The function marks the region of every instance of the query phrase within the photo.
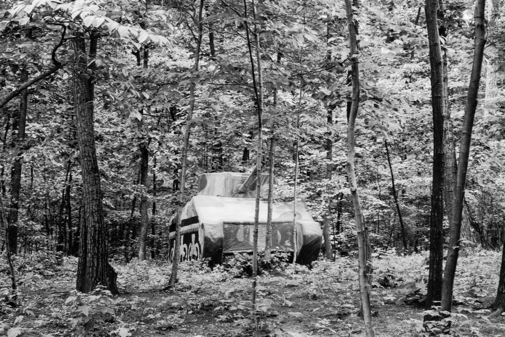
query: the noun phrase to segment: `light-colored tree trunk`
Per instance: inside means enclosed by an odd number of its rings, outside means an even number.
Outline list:
[[[478,0],[475,9],[474,19],[475,21],[475,38],[473,62],[465,110],[462,133],[459,150],[458,167],[456,182],[455,198],[453,204],[453,225],[450,229],[450,238],[444,275],[441,310],[451,311],[452,303],[454,280],[459,253],[464,196],[469,157],[470,151],[472,132],[477,104],[477,98],[480,85],[482,66],[486,41],[485,4],[485,0]]]
[[[345,0],[349,32],[350,46],[350,52],[349,59],[352,63],[352,90],[351,105],[349,113],[347,133],[347,146],[348,150],[347,161],[347,166],[349,185],[354,209],[358,243],[359,277],[359,285],[362,310],[365,326],[365,332],[367,337],[371,337],[375,336],[372,324],[372,319],[369,294],[370,290],[369,275],[367,275],[368,268],[367,253],[367,238],[357,186],[357,182],[355,170],[355,125],[359,106],[360,94],[358,49],[357,40],[357,28],[353,13],[353,5],[350,0]]]
[[[251,68],[257,115],[257,129],[258,135],[257,146],[256,169],[257,173],[256,184],[255,215],[254,220],[253,243],[253,273],[252,296],[252,313],[255,329],[258,329],[258,322],[256,312],[257,283],[258,265],[258,242],[259,220],[260,203],[261,173],[262,149],[262,128],[263,98],[263,85],[262,78],[261,57],[260,34],[257,22],[258,15],[256,5],[254,0],[251,1],[252,9],[253,29],[255,48],[255,60],[253,54],[253,49],[249,31],[247,0],[242,1],[244,5],[245,19],[244,23],[246,31],[247,44]]]
[[[274,152],[275,144],[275,139],[273,135],[270,140],[269,155],[270,162],[269,163],[268,198],[267,221],[265,249],[265,262],[269,264],[271,260],[272,238],[272,223],[273,199],[274,177],[274,172],[275,156],[274,158],[275,150]]]

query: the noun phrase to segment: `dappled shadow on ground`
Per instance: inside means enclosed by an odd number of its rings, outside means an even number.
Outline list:
[[[182,266],[179,282],[174,289],[164,290],[171,267],[163,263],[135,261],[127,265],[117,265],[121,295],[114,297],[102,288],[91,294],[80,294],[74,291],[75,259],[66,259],[62,266],[38,268],[28,263],[19,271],[22,283],[19,306],[9,306],[4,300],[0,309],[0,335],[21,336],[226,336],[232,337],[249,336],[364,336],[363,321],[358,317],[359,303],[356,260],[346,258],[333,262],[320,261],[310,270],[301,266],[284,265],[273,271],[266,271],[259,277],[257,306],[258,330],[253,332],[251,296],[252,279],[248,278],[237,278],[238,273],[221,267],[210,269],[199,263],[190,263]],[[373,304],[373,323],[377,336],[430,336],[422,320],[425,313],[421,307],[425,288],[426,271],[425,256],[410,256],[384,255],[374,261],[374,285],[371,296]],[[459,270],[456,298],[459,305],[455,307],[450,333],[455,336],[505,336],[505,321],[504,317],[488,318],[490,311],[485,310],[495,290],[499,265],[498,254],[484,254],[465,257]],[[8,281],[6,277],[0,285],[5,290]]]

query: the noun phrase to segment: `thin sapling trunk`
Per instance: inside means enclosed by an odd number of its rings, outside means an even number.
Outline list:
[[[185,197],[185,177],[187,165],[187,156],[189,145],[192,117],[195,107],[195,95],[196,85],[195,80],[190,83],[190,104],[186,120],[186,127],[182,152],[180,178],[179,176],[180,184],[180,190],[178,210],[178,216],[176,220],[175,240],[172,270],[171,276],[169,282],[169,286],[174,287],[176,282],[180,257],[180,246],[181,242],[180,231],[180,217]],[[199,71],[200,55],[203,33],[203,24],[202,20],[203,16],[204,0],[200,0],[198,16],[198,35],[195,59],[193,70],[195,74]]]
[[[260,202],[261,174],[262,148],[262,123],[263,101],[263,89],[262,78],[261,59],[260,38],[259,29],[257,23],[257,19],[256,6],[254,1],[252,1],[252,15],[254,30],[256,63],[253,56],[253,50],[249,32],[248,16],[247,9],[247,1],[244,0],[245,24],[247,43],[251,67],[251,71],[255,95],[255,99],[258,123],[257,125],[258,137],[257,148],[256,169],[257,173],[256,188],[255,213],[253,239],[253,279],[252,302],[252,312],[255,328],[257,331],[258,325],[256,310],[257,281],[258,249],[259,212]],[[258,69],[255,71],[256,65]],[[256,79],[257,72],[257,81]]]
[[[403,245],[405,252],[408,249],[407,244],[405,231],[404,224],[400,207],[398,199],[398,197],[395,184],[393,168],[392,167],[388,144],[386,139],[385,141],[385,146],[388,164],[390,171],[391,175],[392,189],[394,200],[396,207],[399,219],[400,227],[401,228],[402,240]]]
[[[375,336],[372,324],[372,319],[369,292],[370,292],[367,271],[368,271],[366,231],[363,221],[363,216],[357,188],[357,181],[355,171],[355,124],[359,106],[360,93],[359,76],[359,70],[357,37],[357,28],[354,20],[351,0],[346,0],[346,8],[349,31],[350,47],[350,54],[349,58],[352,63],[351,82],[352,80],[352,92],[351,105],[349,111],[349,115],[347,132],[348,162],[348,177],[352,201],[354,206],[356,227],[358,240],[359,282],[360,294],[362,310],[365,326],[365,332],[367,337],[371,337]]]

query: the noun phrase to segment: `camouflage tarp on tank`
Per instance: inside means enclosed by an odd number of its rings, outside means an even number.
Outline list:
[[[255,214],[255,198],[236,198],[199,195],[194,197],[184,208],[181,217],[183,226],[197,223],[201,224],[199,239],[202,246],[203,257],[210,257],[222,251],[226,253],[252,251],[252,230]],[[272,212],[273,230],[273,248],[282,251],[291,251],[296,250],[299,263],[307,264],[317,259],[322,239],[322,234],[319,224],[313,220],[303,202],[296,202],[296,245],[294,244],[293,203],[286,203],[274,204]],[[267,211],[267,202],[260,201],[259,221],[260,225],[258,246],[260,251],[264,251],[266,233]]]

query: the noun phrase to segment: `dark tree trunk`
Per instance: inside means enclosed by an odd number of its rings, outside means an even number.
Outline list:
[[[152,214],[153,219],[156,213],[156,198],[157,194],[156,175],[156,165],[157,163],[156,156],[153,156],[153,172],[152,176],[153,190]],[[153,220],[151,222],[151,232],[152,236],[151,245],[151,257],[153,260],[156,256],[156,247],[155,234],[156,236],[155,227],[155,221]]]
[[[500,272],[499,277],[499,281],[496,298],[493,304],[493,308],[499,310],[497,311],[501,312],[505,311],[505,244],[503,244],[502,251],[502,258]]]
[[[146,250],[147,236],[149,224],[148,207],[147,189],[148,163],[148,157],[149,157],[147,144],[143,143],[140,147],[141,158],[140,173],[140,183],[144,188],[142,195],[140,199],[140,220],[141,224],[139,238],[139,260],[146,260]]]
[[[486,41],[485,0],[478,0],[475,7],[475,37],[473,63],[464,116],[462,135],[459,149],[458,168],[456,180],[456,187],[455,196],[453,204],[453,225],[450,229],[450,236],[446,266],[445,265],[441,310],[451,311],[452,307],[452,302],[454,281],[458,257],[459,255],[463,205],[466,180],[470,150],[472,131],[477,104],[477,99],[480,82],[482,66]]]
[[[20,94],[20,102],[19,109],[15,115],[12,129],[13,133],[17,131],[16,139],[14,143],[15,155],[11,170],[11,192],[10,209],[8,215],[8,224],[9,248],[11,254],[17,254],[18,250],[18,230],[19,208],[22,172],[22,159],[25,135],[28,98],[28,90],[24,89]],[[28,73],[25,67],[21,68],[21,81],[24,82],[28,80]]]
[[[148,185],[147,181],[148,175],[148,169],[149,153],[148,149],[149,143],[146,136],[139,145],[140,155],[140,184],[143,188],[140,200],[140,222],[141,224],[139,236],[139,252],[138,254],[139,260],[146,260],[146,255],[147,237],[149,224],[147,191]],[[149,54],[149,50],[144,46],[143,61],[144,70],[148,68]],[[139,121],[139,127],[141,130],[143,121]]]
[[[70,168],[69,177],[68,183],[66,187],[66,211],[67,213],[66,222],[68,237],[67,242],[67,254],[72,254],[73,237],[72,218],[71,194],[72,172],[72,168]],[[69,161],[69,165],[71,165],[70,163]]]
[[[331,259],[333,254],[332,250],[332,246],[330,238],[330,230],[332,218],[331,209],[331,200],[329,200],[327,214],[324,219],[323,228],[324,249],[326,258]],[[326,157],[327,161],[326,168],[326,179],[330,180],[332,178],[333,166],[332,161],[333,157],[332,153],[333,143],[332,139],[333,137],[333,132],[329,131],[327,135],[326,142]],[[329,128],[331,128],[333,124],[333,108],[328,106],[327,111],[327,123]]]
[[[428,291],[426,305],[429,310],[435,301],[440,301],[442,293],[443,238],[443,223],[444,211],[443,207],[444,175],[444,116],[447,111],[444,84],[444,77],[443,64],[437,18],[438,0],[426,0],[425,8],[429,43],[429,50],[431,69],[431,89],[433,117],[433,136],[434,142],[433,153],[433,174],[431,204],[430,239],[430,247],[429,270]]]
[[[114,294],[118,293],[116,282],[117,274],[108,262],[108,232],[104,222],[100,176],[96,154],[94,126],[94,78],[93,73],[94,67],[92,62],[88,67],[89,59],[96,58],[98,35],[92,31],[90,37],[89,58],[86,52],[86,40],[82,34],[77,34],[72,42],[72,47],[74,54],[72,90],[73,88],[73,101],[77,127],[77,137],[79,148],[79,155],[82,174],[83,186],[82,199],[83,197],[84,215],[81,223],[79,253],[76,287],[78,291],[87,293],[93,290],[100,284],[106,287]]]
[[[398,199],[398,197],[395,184],[394,174],[391,162],[389,150],[387,141],[385,141],[385,146],[388,164],[390,170],[393,196],[397,211],[401,230],[403,246],[406,252],[408,249],[405,231],[404,224],[400,207]]]

